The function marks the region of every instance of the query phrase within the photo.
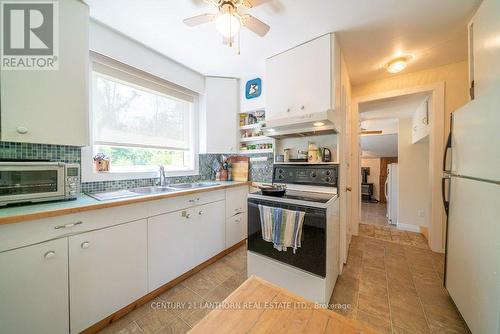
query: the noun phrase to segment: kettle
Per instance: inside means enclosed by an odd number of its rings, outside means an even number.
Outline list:
[[[326,148],[322,148],[322,155],[321,153],[322,158],[322,162],[331,162],[332,160],[332,153],[330,149]]]

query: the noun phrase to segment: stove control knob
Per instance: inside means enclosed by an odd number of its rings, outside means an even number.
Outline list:
[[[325,174],[328,176],[332,175],[331,174],[331,171],[329,170],[327,170]]]
[[[312,179],[313,178],[316,178],[317,175],[316,172],[313,171],[311,174]]]
[[[279,169],[277,170],[278,174],[283,174],[284,170],[283,169]]]
[[[328,184],[329,183],[331,182],[331,178],[330,177],[326,177],[325,180]]]
[[[282,179],[285,177],[282,175],[278,175],[278,179]]]

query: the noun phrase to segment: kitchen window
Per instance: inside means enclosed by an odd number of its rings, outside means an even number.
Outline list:
[[[92,69],[90,128],[92,141],[92,149],[85,149],[86,153],[82,155],[82,162],[93,169],[91,173],[87,170],[82,176],[90,181],[101,180],[152,177],[157,176],[158,166],[162,164],[169,175],[188,175],[197,174],[197,148],[195,134],[195,120],[196,94],[126,65],[103,56],[93,54]],[[102,155],[110,158],[109,171],[97,172],[94,168],[93,156]]]

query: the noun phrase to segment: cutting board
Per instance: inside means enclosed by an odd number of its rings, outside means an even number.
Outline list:
[[[235,181],[248,181],[249,175],[249,157],[235,156],[229,158],[229,160],[232,166],[232,179]]]

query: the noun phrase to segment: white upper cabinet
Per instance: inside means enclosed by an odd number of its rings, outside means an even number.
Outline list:
[[[337,94],[336,89],[337,76],[340,79],[340,61],[334,34],[327,34],[270,58],[266,62],[266,78],[267,82],[266,97],[266,119],[270,120],[318,112],[324,112],[335,108]]]
[[[68,306],[68,258],[67,239],[59,239],[0,253],[0,303],[0,333],[7,334],[26,333],[57,334],[67,333],[69,326],[68,321],[69,317]]]
[[[200,153],[237,153],[238,149],[238,127],[239,91],[239,80],[232,78],[206,77],[206,90],[204,102],[202,105],[200,116]]]
[[[475,92],[475,97],[477,98],[491,90],[493,85],[498,85],[500,74],[500,49],[499,45],[500,27],[500,21],[498,15],[500,11],[500,1],[496,0],[484,0],[472,20],[469,30],[469,45],[470,49],[469,56],[471,80],[474,80]]]
[[[77,0],[57,1],[59,9],[58,22],[59,39],[55,41],[59,47],[59,70],[2,70],[1,77],[1,141],[8,141],[66,145],[84,146],[88,144],[88,84],[89,70],[88,66],[89,50],[89,36],[88,32],[89,18],[89,10],[87,5]]]
[[[412,118],[412,142],[413,144],[428,136],[430,133],[430,127],[428,111],[428,100],[425,100],[417,109],[414,114]]]

